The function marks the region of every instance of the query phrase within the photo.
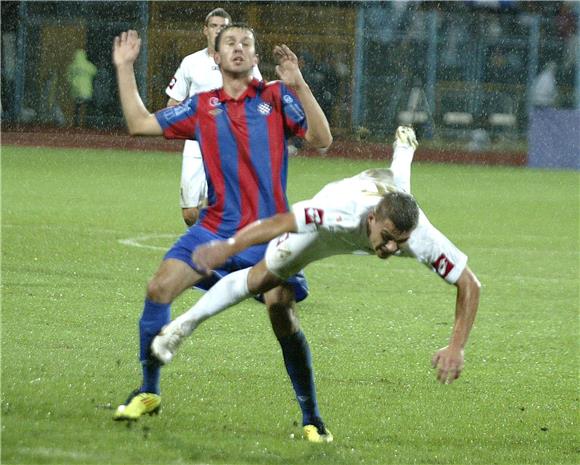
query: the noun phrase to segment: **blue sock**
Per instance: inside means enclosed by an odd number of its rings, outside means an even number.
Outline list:
[[[142,315],[139,324],[140,346],[140,360],[142,365],[143,379],[143,383],[140,389],[141,392],[150,392],[160,394],[160,363],[151,357],[150,352],[150,346],[153,339],[158,334],[162,327],[170,321],[170,304],[159,304],[146,299]]]
[[[291,335],[279,339],[283,354],[285,365],[292,384],[303,415],[303,425],[311,424],[318,426],[322,424],[318,408],[312,363],[311,354],[308,343],[304,334],[301,330]]]

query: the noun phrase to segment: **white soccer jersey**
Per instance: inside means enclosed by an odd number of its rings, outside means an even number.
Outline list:
[[[274,240],[269,246],[266,255],[266,259],[269,269],[280,276],[285,277],[288,271],[299,270],[312,261],[338,254],[375,254],[368,241],[366,222],[368,214],[378,203],[385,192],[397,189],[390,184],[390,170],[369,170],[356,176],[329,184],[311,199],[294,204],[292,208],[298,227],[298,234],[290,234]],[[424,213],[420,211],[419,222],[406,244],[402,246],[398,256],[414,257],[437,273],[449,283],[455,283],[467,265],[467,256],[429,222]]]

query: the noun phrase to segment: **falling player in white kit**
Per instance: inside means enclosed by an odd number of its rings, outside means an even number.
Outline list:
[[[249,225],[227,241],[220,241],[197,249],[192,260],[206,271],[215,268],[227,258],[250,245],[271,240],[264,259],[254,267],[233,273],[224,278],[198,301],[192,308],[166,326],[152,343],[152,352],[164,363],[171,361],[180,343],[204,320],[252,295],[268,290],[313,261],[339,254],[359,254],[376,255],[383,260],[392,256],[414,257],[457,288],[455,320],[449,344],[435,353],[432,359],[433,367],[437,369],[437,378],[443,383],[451,383],[460,376],[464,362],[464,350],[479,304],[480,283],[467,264],[467,256],[429,222],[410,194],[410,168],[417,142],[413,129],[399,126],[397,132],[391,169],[370,169],[350,178],[329,184],[311,199],[294,204],[291,211]]]
[[[166,93],[169,97],[167,106],[174,106],[197,93],[223,87],[222,75],[213,58],[215,39],[220,30],[232,22],[231,17],[223,8],[216,8],[206,15],[203,32],[207,39],[207,47],[185,57],[182,61],[174,76],[166,89]],[[207,185],[199,143],[193,140],[185,140],[183,152],[180,193],[180,204],[185,223],[189,226],[193,225],[197,220],[200,208],[204,205],[207,197]],[[254,66],[252,75],[259,80],[263,80],[258,67]]]

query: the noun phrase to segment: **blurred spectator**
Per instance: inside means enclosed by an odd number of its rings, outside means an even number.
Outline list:
[[[77,49],[72,62],[67,69],[67,77],[70,87],[70,91],[75,103],[75,108],[74,123],[75,127],[80,127],[84,119],[84,114],[86,103],[92,99],[93,93],[93,80],[97,72],[96,66],[88,60],[85,50]]]
[[[536,107],[551,107],[555,106],[558,94],[556,80],[556,71],[557,67],[555,62],[549,62],[542,71],[536,78],[532,84],[531,93],[532,104]]]

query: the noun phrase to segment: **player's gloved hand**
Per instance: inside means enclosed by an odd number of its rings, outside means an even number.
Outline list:
[[[138,35],[137,31],[133,30],[129,30],[122,33],[114,39],[113,48],[113,62],[116,67],[128,64],[133,64],[136,60],[139,54],[141,44],[141,40]]]
[[[192,260],[200,271],[205,275],[210,275],[212,270],[224,264],[233,253],[232,241],[231,239],[227,241],[212,241],[196,248],[192,255]]]
[[[458,379],[464,366],[464,353],[463,349],[450,346],[447,346],[437,351],[432,358],[432,364],[433,368],[437,369],[437,379],[444,384],[451,384],[454,380]]]

